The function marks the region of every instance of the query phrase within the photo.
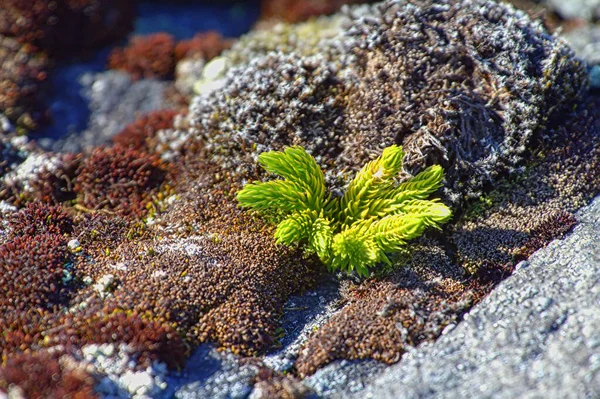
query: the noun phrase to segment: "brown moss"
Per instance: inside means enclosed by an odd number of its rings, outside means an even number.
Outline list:
[[[30,43],[52,53],[63,55],[79,54],[83,51],[103,45],[123,37],[133,28],[133,19],[135,15],[135,0],[58,0],[50,2],[43,0],[1,0],[0,5],[0,35],[14,37],[23,43]]]
[[[33,399],[59,398],[67,399],[94,399],[98,397],[94,392],[94,379],[82,369],[65,369],[60,362],[61,352],[38,352],[34,353],[26,353],[11,357],[5,365],[0,368],[0,391],[11,392],[20,392],[15,396]]]
[[[74,190],[78,195],[79,202],[85,207],[92,210],[105,209],[124,215],[142,216],[146,210],[145,206],[152,194],[156,192],[168,174],[166,165],[157,156],[148,154],[142,151],[118,146],[97,148],[88,156],[83,159],[77,173]]]
[[[371,358],[388,363],[396,363],[407,348],[428,340],[434,340],[448,324],[456,322],[464,311],[471,306],[481,287],[467,288],[468,281],[463,278],[460,268],[454,265],[439,246],[427,245],[418,248],[406,262],[404,267],[382,279],[371,279],[357,285],[347,284],[343,292],[343,299],[347,302],[343,310],[317,331],[301,351],[296,363],[296,369],[301,377],[312,374],[320,367],[336,359],[360,359]]]
[[[218,31],[208,31],[196,34],[192,39],[179,41],[176,46],[174,51],[176,60],[179,61],[185,58],[192,57],[202,57],[206,62],[221,54],[222,51],[231,47],[233,40],[224,38]]]
[[[126,126],[123,130],[113,137],[113,141],[115,145],[127,148],[144,151],[149,151],[148,141],[154,138],[155,134],[160,130],[172,128],[174,117],[180,113],[174,110],[160,110],[151,112],[139,118],[134,122]]]
[[[175,67],[175,40],[173,36],[166,33],[158,33],[145,36],[134,36],[130,41],[127,47],[114,49],[109,57],[108,67],[112,69],[122,70],[131,74],[134,79],[147,78],[168,78],[173,76]]]

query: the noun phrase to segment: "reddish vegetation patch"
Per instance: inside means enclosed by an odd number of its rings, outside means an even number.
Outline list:
[[[312,393],[306,386],[302,384],[298,378],[291,375],[283,375],[265,367],[262,367],[255,378],[252,396],[257,399],[272,399],[276,398],[283,399],[293,399],[309,397],[309,394]]]
[[[219,32],[213,31],[209,31],[196,34],[192,39],[179,41],[175,48],[175,57],[177,61],[189,57],[200,57],[207,61],[209,61],[220,54],[224,50],[230,48],[233,43],[233,40],[224,38]]]
[[[0,35],[0,112],[4,113],[11,121],[26,129],[35,129],[47,119],[40,92],[47,77],[48,61],[46,55],[33,45],[19,42],[15,39]]]
[[[62,280],[64,276],[63,272],[67,254],[65,242],[61,236],[47,233],[39,235],[18,237],[0,246],[0,301],[3,311],[22,311],[33,308],[50,309],[54,306],[64,302],[66,294],[66,287]]]
[[[60,160],[59,165],[55,168],[42,168],[35,179],[30,180],[29,183],[32,189],[32,193],[27,193],[26,199],[39,201],[48,204],[59,204],[76,198],[73,189],[76,172],[81,160],[81,154],[75,154],[63,153],[55,156]]]
[[[134,36],[125,48],[115,48],[109,56],[108,68],[127,71],[134,79],[147,78],[158,78],[167,79],[173,77],[177,61],[187,57],[201,57],[208,61],[218,55],[224,50],[231,46],[232,40],[223,38],[218,32],[210,31],[197,34],[191,39],[181,41],[177,43],[172,35],[163,32],[144,36]]]
[[[94,379],[82,369],[65,369],[60,362],[61,352],[36,352],[21,354],[10,358],[4,367],[0,368],[0,390],[7,392],[12,389],[20,391],[21,395],[16,393],[15,397],[25,397],[31,399],[62,398],[67,399],[92,399],[98,397],[94,392]]]
[[[173,76],[175,67],[175,40],[172,35],[165,33],[158,33],[145,36],[136,36],[131,39],[127,47],[114,49],[109,57],[108,67],[112,69],[122,70],[131,74],[134,79],[147,78],[168,78]]]
[[[132,0],[58,0],[54,1],[40,0],[1,0],[0,5],[0,34],[17,38],[20,42],[33,44],[51,53],[68,54],[77,54],[83,51],[103,45],[122,38],[132,29],[136,2]]]
[[[87,157],[83,159],[77,173],[74,190],[78,195],[81,204],[91,210],[106,209],[122,215],[128,215],[141,216],[145,211],[145,207],[152,194],[156,192],[167,175],[166,165],[157,156],[148,154],[144,152],[119,146],[97,148]]]
[[[61,206],[52,206],[37,202],[32,202],[15,214],[11,215],[9,219],[10,236],[33,236],[43,234],[49,234],[60,235],[72,232],[73,228],[73,221],[69,215],[67,215]]]
[[[283,20],[286,22],[294,23],[306,20],[312,17],[322,15],[331,14],[338,10],[345,4],[364,3],[368,1],[360,0],[262,0],[261,5],[261,19],[267,19],[274,18]]]
[[[118,146],[139,150],[148,151],[149,149],[147,144],[148,140],[152,139],[159,130],[168,129],[173,127],[173,121],[175,117],[180,112],[172,110],[161,110],[148,113],[127,126],[119,133],[113,137],[113,142]]]
[[[0,325],[2,329],[0,336],[0,346],[2,358],[30,347],[42,339],[40,321],[46,315],[65,305],[73,295],[73,287],[66,274],[68,255],[64,233],[71,231],[71,220],[59,207],[51,207],[35,202],[8,219],[9,240],[0,246],[0,312]]]
[[[53,327],[44,341],[44,346],[52,347],[59,345],[76,351],[88,344],[117,344],[126,343],[135,353],[139,368],[144,368],[150,366],[154,360],[163,362],[171,369],[179,369],[184,366],[187,351],[183,341],[175,330],[166,324],[149,319],[149,315],[142,315],[122,309],[115,301],[109,300],[103,301],[94,294],[87,292],[83,295],[92,296],[92,300],[87,302],[86,311],[66,314],[58,314],[48,322]]]

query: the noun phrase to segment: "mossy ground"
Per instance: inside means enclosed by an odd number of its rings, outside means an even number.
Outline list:
[[[359,72],[377,81],[375,92],[353,76],[340,87],[339,65],[326,64],[339,55],[329,41],[330,54],[309,60],[286,39],[287,53],[267,56],[253,63],[253,67],[274,65],[274,69],[257,73],[250,68],[239,78],[230,76],[231,85],[181,118],[168,111],[141,119],[116,140],[116,145],[72,156],[45,153],[29,148],[53,168],[42,168],[22,181],[2,178],[1,199],[23,208],[0,224],[0,277],[17,276],[22,284],[4,285],[0,293],[1,355],[0,390],[15,382],[24,388],[32,385],[22,376],[40,360],[62,368],[61,381],[43,390],[62,393],[66,386],[90,396],[90,381],[82,365],[81,347],[91,343],[127,343],[135,353],[136,367],[143,368],[158,359],[174,369],[182,367],[192,348],[207,340],[242,356],[259,356],[278,345],[279,323],[287,298],[319,283],[324,267],[313,257],[306,258],[300,249],[276,245],[273,238],[275,214],[265,218],[239,209],[233,197],[246,181],[257,179],[255,156],[269,145],[280,146],[327,137],[311,147],[331,171],[343,145],[346,152],[363,139],[378,146],[377,135],[367,129],[358,137],[338,137],[350,125],[374,117],[391,138],[394,122],[387,105],[377,109],[377,94],[388,93],[384,77],[368,72],[377,65],[366,62],[393,56],[383,51],[372,57],[360,48],[355,55],[364,61]],[[294,376],[286,377],[265,371],[257,379],[265,392],[277,392],[335,359],[373,358],[388,363],[397,362],[408,347],[435,339],[512,272],[516,263],[574,226],[573,212],[598,193],[600,185],[600,137],[597,127],[600,100],[596,97],[577,97],[581,67],[561,58],[564,81],[542,91],[548,103],[562,110],[549,122],[535,111],[527,124],[536,130],[509,168],[501,167],[481,189],[481,200],[464,204],[454,221],[440,233],[430,232],[399,256],[395,267],[376,272],[372,278],[361,281],[343,280],[343,309],[310,337],[295,363]],[[423,94],[421,82],[443,83],[445,76],[431,75],[423,65],[423,80],[409,82],[416,94]],[[359,104],[370,104],[368,113],[348,114],[340,111],[351,97]],[[482,73],[488,95],[519,102],[504,91],[492,92],[494,79]],[[436,129],[445,140],[444,119],[435,114],[425,127]],[[544,36],[543,44],[568,54],[566,47]],[[525,116],[521,115],[508,126],[515,135]],[[203,121],[199,107],[220,118]],[[291,86],[284,90],[278,73],[286,74]],[[221,124],[231,130],[246,129],[243,138],[221,128]],[[247,104],[270,110],[266,118]],[[359,160],[342,160],[360,168],[364,159]],[[388,105],[404,102],[390,94]],[[557,96],[564,82],[568,97]],[[265,85],[278,96],[261,91]],[[426,97],[423,104],[442,100]],[[39,251],[28,251],[36,241]],[[304,25],[309,31],[320,23]],[[523,82],[533,84],[525,72]],[[67,245],[76,239],[77,249]],[[362,37],[356,30],[352,40]],[[494,56],[494,45],[486,49]],[[353,28],[369,28],[357,23]],[[324,42],[336,36],[325,35]]]

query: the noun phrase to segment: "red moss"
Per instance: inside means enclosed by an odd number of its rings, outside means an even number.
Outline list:
[[[13,122],[23,129],[32,130],[36,128],[47,119],[44,105],[39,96],[47,77],[48,65],[48,60],[46,55],[33,45],[20,43],[15,38],[3,37],[0,33],[0,110]]]
[[[112,69],[122,70],[131,74],[134,79],[147,78],[168,78],[173,76],[175,67],[175,40],[173,36],[166,33],[158,33],[149,35],[132,37],[127,47],[114,49],[109,57],[108,67]]]
[[[59,361],[60,353],[37,352],[20,354],[9,358],[4,367],[0,368],[0,389],[7,391],[19,388],[25,398],[34,399],[59,398],[85,399],[98,398],[94,391],[94,379],[82,369],[65,369]]]
[[[0,365],[8,357],[29,350],[37,346],[39,342],[43,341],[43,332],[42,321],[47,312],[40,310],[33,312],[16,311],[4,308],[0,318],[0,326],[2,326],[2,334],[0,334]]]
[[[51,169],[42,169],[36,178],[29,181],[32,191],[25,197],[48,204],[56,205],[74,199],[75,195],[73,189],[75,174],[81,158],[81,154],[58,154],[57,156],[61,162],[59,166]]]
[[[50,309],[66,300],[67,288],[63,282],[64,273],[63,273],[68,254],[64,240],[60,235],[54,234],[40,234],[42,235],[17,237],[10,241],[0,246],[0,308],[5,314],[11,310],[24,311],[36,308],[45,309]]]
[[[221,54],[222,51],[231,47],[233,40],[224,38],[221,34],[215,31],[208,31],[206,32],[198,33],[191,39],[178,42],[175,48],[175,57],[177,61],[189,57],[201,57],[208,61]]]
[[[154,137],[159,130],[167,129],[173,127],[173,121],[178,112],[173,110],[162,110],[149,113],[139,118],[134,122],[128,125],[119,133],[113,137],[113,141],[116,145],[132,149],[148,151],[147,140]]]
[[[331,14],[335,12],[345,4],[359,3],[367,1],[353,0],[262,0],[261,5],[261,19],[268,19],[273,18],[280,19],[286,22],[294,23],[306,20],[315,16]]]
[[[162,361],[171,369],[180,369],[184,366],[187,353],[187,348],[182,339],[175,330],[166,324],[149,319],[131,311],[122,309],[111,301],[105,306],[102,301],[95,299],[87,305],[90,309],[81,313],[66,315],[54,320],[53,324],[67,327],[47,336],[45,344],[49,346],[63,345],[68,348],[77,349],[89,344],[119,344],[124,343],[133,349],[137,357],[140,367],[147,367],[154,361]]]
[[[23,43],[30,43],[52,53],[69,55],[100,46],[122,38],[132,29],[136,2],[132,0],[57,0],[53,1],[41,0],[0,0],[0,35],[14,37]]]
[[[40,202],[32,202],[18,212],[12,215],[9,219],[10,234],[13,236],[34,236],[40,234],[53,234],[60,235],[72,232],[73,228],[73,222],[69,215],[66,214],[61,206],[52,206],[44,204]]]
[[[130,215],[140,216],[145,213],[145,206],[151,194],[155,192],[166,177],[165,166],[157,156],[133,149],[116,146],[114,147],[101,147],[94,150],[91,155],[85,158],[78,169],[74,190],[78,195],[79,203],[92,210],[105,209],[113,211],[121,215]]]

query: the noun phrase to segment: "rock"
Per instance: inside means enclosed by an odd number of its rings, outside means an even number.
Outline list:
[[[600,395],[600,277],[600,196],[577,214],[580,225],[563,240],[552,242],[548,247],[537,252],[527,262],[523,262],[513,275],[500,284],[488,297],[466,315],[462,323],[432,344],[422,346],[404,356],[400,363],[390,368],[355,397],[390,398],[421,398],[488,397],[503,398],[526,397],[596,397]]]
[[[568,1],[554,0],[545,0],[544,3],[550,8],[557,12],[563,19],[572,19],[579,18],[591,21],[599,17],[600,15],[600,0],[572,0]]]
[[[83,87],[84,95],[89,102],[90,114],[86,130],[80,133],[74,133],[58,139],[45,139],[41,143],[44,147],[55,151],[72,152],[77,152],[97,146],[107,144],[111,141],[112,137],[121,131],[127,125],[135,121],[138,115],[165,108],[164,92],[167,86],[166,82],[148,79],[137,81],[133,81],[126,73],[114,71],[109,71],[100,73],[83,75],[80,80]]]

